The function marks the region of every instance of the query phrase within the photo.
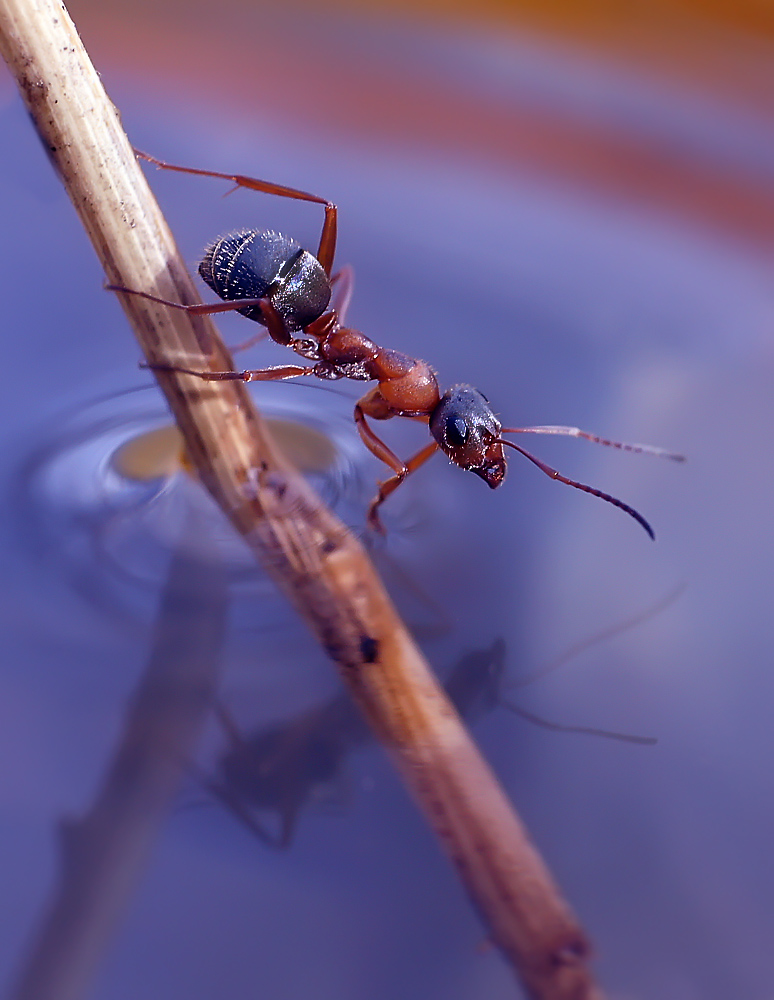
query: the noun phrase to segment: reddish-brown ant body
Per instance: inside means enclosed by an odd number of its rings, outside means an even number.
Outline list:
[[[371,526],[381,531],[378,508],[397,487],[439,449],[455,464],[481,477],[493,490],[502,483],[506,470],[504,446],[516,449],[550,477],[591,494],[624,510],[654,538],[650,525],[636,510],[611,495],[567,478],[502,435],[520,433],[569,435],[629,451],[657,454],[677,460],[683,459],[661,449],[607,440],[572,427],[550,426],[503,428],[485,396],[469,385],[458,385],[441,394],[435,372],[426,362],[378,345],[363,334],[342,324],[351,291],[351,272],[347,268],[332,276],[337,230],[337,207],[324,199],[299,190],[248,177],[172,165],[138,152],[139,156],[165,169],[229,180],[239,187],[324,205],[325,217],[316,257],[292,239],[272,231],[246,230],[218,239],[207,250],[199,268],[200,276],[224,302],[206,305],[183,305],[132,289],[109,285],[110,290],[137,295],[194,314],[210,314],[235,310],[266,327],[271,339],[314,363],[310,366],[288,365],[238,372],[196,371],[175,366],[167,368],[209,380],[279,380],[311,375],[323,379],[348,379],[377,382],[355,405],[354,419],[361,438],[367,449],[395,473],[379,485],[378,493],[369,506],[368,519]],[[403,463],[375,433],[366,419],[384,420],[399,416],[428,423],[432,441]],[[329,308],[336,284],[337,305]]]

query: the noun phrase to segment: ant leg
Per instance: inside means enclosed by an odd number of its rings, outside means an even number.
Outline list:
[[[145,292],[115,285],[105,285],[106,290],[134,295],[156,303],[197,315],[203,315],[234,311],[257,306],[261,308],[269,334],[274,341],[285,346],[289,345],[292,339],[284,320],[268,298],[248,298],[208,304],[183,304],[161,298]],[[263,332],[247,341],[244,346],[248,346],[264,337]]]
[[[108,284],[104,286],[106,290],[137,296],[156,303],[197,315],[206,315],[243,309],[253,307],[259,307],[267,300],[259,298],[232,300],[216,303],[204,304],[200,303],[192,304],[185,304],[164,299],[149,293],[116,285]]]
[[[240,380],[245,382],[281,380],[314,374],[313,368],[293,365],[285,366],[275,366],[261,370],[229,371],[214,372],[210,371],[193,370],[173,365],[159,364],[143,364],[139,367],[157,371],[172,372],[192,375],[207,381],[219,381]]]
[[[214,780],[204,780],[203,783],[206,790],[211,794],[241,822],[266,845],[276,849],[281,849],[288,846],[282,835],[278,837],[264,828],[240,800],[239,796],[224,784]]]
[[[285,321],[268,298],[264,298],[259,301],[261,310],[268,333],[272,340],[284,346],[290,346],[292,338]]]
[[[336,248],[337,230],[337,206],[326,199],[297,189],[237,174],[231,174],[194,168],[183,167],[167,163],[135,149],[135,154],[160,168],[197,175],[229,180],[237,186],[279,196],[321,204],[325,206],[325,217],[317,257],[329,278],[331,273]]]
[[[434,440],[405,462],[403,470],[390,479],[380,483],[377,495],[371,502],[368,509],[368,521],[371,527],[383,534],[384,529],[378,513],[378,509],[388,496],[394,492],[406,478],[429,459],[438,449],[438,445]]]
[[[368,450],[377,458],[391,468],[396,475],[405,475],[405,465],[373,431],[365,421],[366,405],[368,397],[364,397],[354,408],[354,419],[362,441]],[[388,419],[387,415],[377,419]],[[368,396],[373,395],[369,392]]]
[[[387,419],[398,414],[383,398],[377,386],[360,399],[354,408],[354,417],[360,437],[364,444],[373,455],[391,468],[395,475],[380,484],[377,495],[368,507],[368,521],[372,528],[384,534],[384,529],[378,514],[378,508],[390,494],[394,492],[410,473],[414,471],[432,456],[439,446],[434,441],[404,463],[392,451],[374,432],[366,421],[366,415],[376,419]]]
[[[344,265],[331,279],[331,285],[335,286],[333,296],[329,308],[337,313],[340,325],[345,325],[347,313],[354,289],[354,271],[350,265]]]

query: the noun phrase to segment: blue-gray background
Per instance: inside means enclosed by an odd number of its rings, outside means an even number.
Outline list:
[[[567,423],[613,437],[670,446],[689,455],[685,467],[545,437],[524,443],[567,474],[624,498],[655,525],[657,544],[617,510],[545,479],[518,456],[496,494],[436,458],[389,502],[386,571],[439,672],[448,671],[464,652],[506,641],[508,678],[515,682],[582,638],[628,618],[686,584],[667,609],[517,694],[524,707],[559,722],[655,735],[653,749],[548,732],[497,708],[474,721],[474,732],[597,945],[599,974],[612,995],[640,1000],[764,1000],[772,994],[768,948],[774,931],[771,785],[772,393],[774,297],[766,229],[774,175],[774,143],[767,113],[528,35],[429,27],[342,15],[305,16],[298,60],[313,51],[373,97],[378,77],[385,105],[362,108],[350,131],[304,77],[307,104],[267,100],[259,87],[262,54],[299,91],[295,23],[255,8],[248,19],[184,25],[167,73],[151,66],[137,25],[93,21],[101,72],[134,144],[172,162],[254,174],[321,193],[340,204],[339,262],[355,265],[357,287],[349,319],[376,340],[431,361],[445,385],[467,380],[484,391],[507,424]],[[95,500],[85,479],[102,458],[68,446],[68,430],[103,397],[146,384],[129,331],[8,79],[0,88],[2,230],[0,276],[6,342],[2,426],[3,655],[0,670],[0,807],[3,855],[0,972],[9,981],[21,963],[57,872],[56,823],[89,807],[144,661],[162,574],[151,565],[135,590],[114,580],[129,546],[116,542],[104,564],[86,549]],[[380,750],[358,744],[325,802],[304,808],[288,851],[268,850],[220,807],[193,808],[194,780],[166,825],[96,981],[95,998],[236,996],[257,991],[275,998],[467,998],[513,996],[512,976],[496,953],[479,949],[484,931]],[[247,729],[292,717],[337,693],[335,674],[279,599],[246,588],[231,627],[221,695]],[[280,229],[313,246],[321,223],[315,208],[242,192],[223,200],[218,182],[154,173],[150,179],[191,264],[211,237],[239,225]],[[688,204],[709,168],[732,190],[760,199],[760,222],[680,210],[680,198],[646,198],[574,178],[572,153],[601,132],[610,143],[657,152],[666,175],[674,164]],[[298,407],[327,409],[355,456],[366,497],[380,469],[360,452],[347,416],[356,387],[346,397],[289,388]],[[446,94],[449,123],[425,125],[416,108],[393,107],[415,84],[418,99]],[[233,61],[203,65],[186,40],[218,34],[238,47]],[[548,165],[517,140],[526,120],[555,128]],[[454,135],[455,102],[477,102],[492,133]],[[396,422],[383,433],[403,454],[420,445],[422,430]],[[242,35],[258,39],[249,87],[241,84]],[[280,348],[255,348],[244,364],[281,363]],[[201,767],[212,767],[219,739],[213,729],[201,750]],[[231,342],[246,336],[243,319],[221,324]],[[512,112],[514,148],[497,145]],[[171,29],[147,47],[175,46]]]

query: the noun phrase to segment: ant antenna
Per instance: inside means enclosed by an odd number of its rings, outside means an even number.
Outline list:
[[[553,731],[594,736],[640,745],[656,745],[659,741],[654,737],[633,735],[592,727],[568,725],[553,722],[526,710],[505,698],[501,698],[499,703],[521,717],[540,727]]]
[[[649,607],[636,613],[627,619],[620,621],[576,642],[547,663],[508,685],[507,690],[521,689],[553,673],[586,651],[614,637],[627,632],[659,615],[677,601],[687,588],[687,583],[683,582],[677,585],[665,596]]]
[[[655,539],[655,535],[649,523],[635,509],[616,498],[597,489],[565,477],[556,470],[546,464],[518,445],[503,438],[496,438],[497,442],[512,448],[527,458],[549,477],[556,480],[597,497],[621,509],[635,519],[644,529],[653,541]],[[525,431],[534,429],[525,429],[506,429],[512,432],[519,430]],[[600,439],[596,439],[601,443],[614,444]],[[584,435],[590,438],[595,439],[590,435]],[[560,433],[566,429],[556,431]]]
[[[502,433],[527,433],[561,435],[582,438],[595,443],[634,453],[648,454],[678,462],[684,462],[686,459],[684,455],[670,452],[665,449],[659,447],[648,445],[627,443],[606,439],[575,427],[551,425],[544,425],[521,428],[502,428]]]

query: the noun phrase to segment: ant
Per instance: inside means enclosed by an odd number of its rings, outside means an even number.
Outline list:
[[[506,474],[505,446],[518,451],[549,477],[611,503],[630,515],[654,538],[652,527],[634,508],[602,491],[566,477],[502,435],[524,433],[566,435],[633,452],[654,454],[682,462],[683,457],[655,447],[608,440],[571,426],[502,427],[487,398],[471,385],[457,384],[442,394],[434,371],[426,362],[378,345],[358,331],[342,325],[351,294],[352,274],[348,267],[332,275],[336,244],[338,209],[332,202],[301,190],[245,176],[172,165],[135,150],[138,156],[164,169],[229,180],[237,187],[324,205],[324,221],[316,257],[292,239],[273,231],[243,230],[219,238],[207,248],[198,270],[203,280],[224,302],[188,305],[162,299],[145,292],[114,285],[107,286],[109,290],[134,295],[193,314],[211,314],[235,310],[266,327],[265,333],[274,341],[315,363],[310,366],[286,365],[246,371],[198,371],[171,365],[150,365],[152,369],[186,373],[208,381],[227,380],[257,381],[280,380],[312,375],[322,379],[348,379],[377,382],[354,406],[354,420],[365,447],[392,470],[393,476],[379,484],[378,491],[368,508],[368,523],[383,534],[378,508],[405,480],[439,450],[461,468],[475,473],[493,489],[501,484]],[[427,423],[433,440],[404,462],[375,434],[367,419],[384,420],[400,416]]]

